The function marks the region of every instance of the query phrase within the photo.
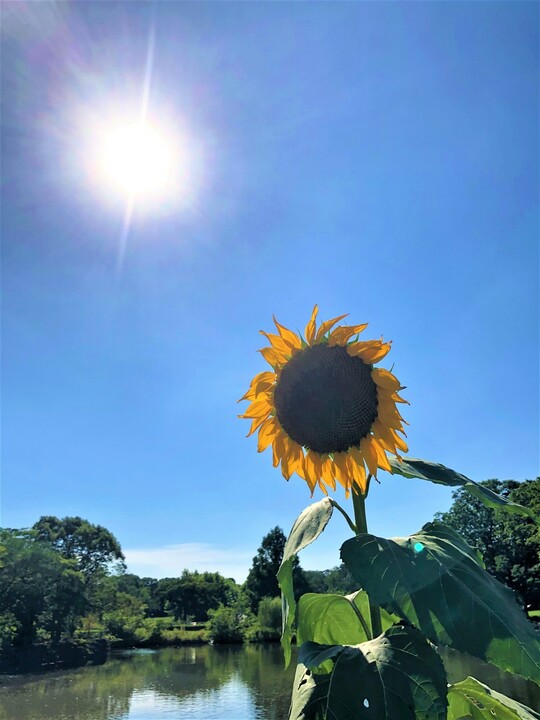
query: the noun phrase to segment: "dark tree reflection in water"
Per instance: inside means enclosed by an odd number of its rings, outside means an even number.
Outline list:
[[[116,655],[103,666],[45,675],[2,679],[0,693],[0,720],[156,720],[168,717],[193,720],[219,718],[225,720],[281,720],[287,717],[294,667],[284,671],[282,652],[278,644],[263,646],[206,646],[171,648],[155,651],[132,651]]]
[[[261,646],[205,646],[129,651],[116,655],[103,666],[85,668],[73,671],[0,680],[0,720],[164,720],[168,718],[180,720],[284,720],[288,715],[289,701],[294,673],[294,659],[289,669],[284,672],[282,651],[279,644]],[[531,707],[540,707],[540,687],[515,676],[510,676],[475,660],[449,651],[442,651],[443,657],[448,666],[450,682],[455,682],[470,674]]]

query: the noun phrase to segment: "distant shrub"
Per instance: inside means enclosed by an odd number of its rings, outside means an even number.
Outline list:
[[[21,624],[10,611],[4,613],[0,613],[0,649],[4,649],[12,646],[17,637],[20,632]]]
[[[266,597],[259,602],[257,618],[259,624],[261,628],[269,628],[280,634],[281,633],[282,619],[282,612],[281,599],[277,597],[272,598]]]
[[[240,643],[244,642],[249,631],[252,627],[254,623],[254,617],[250,612],[238,607],[227,607],[222,605],[216,610],[209,611],[209,621],[207,627],[207,636],[209,640],[216,644],[225,643]]]

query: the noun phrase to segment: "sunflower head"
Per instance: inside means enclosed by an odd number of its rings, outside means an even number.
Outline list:
[[[249,436],[258,430],[258,452],[272,446],[274,467],[279,465],[286,480],[295,472],[307,482],[312,494],[317,484],[326,495],[329,488],[335,490],[337,480],[348,492],[353,488],[363,495],[367,487],[367,472],[376,477],[378,469],[391,470],[386,453],[407,452],[407,446],[398,433],[405,435],[402,418],[396,404],[406,402],[397,392],[403,388],[392,372],[373,366],[388,354],[391,344],[382,340],[359,341],[358,336],[368,325],[336,325],[347,316],[340,316],[316,325],[317,309],[316,305],[302,337],[275,321],[277,334],[261,332],[270,342],[260,352],[273,369],[255,376],[242,400],[251,401],[242,417],[252,420]]]

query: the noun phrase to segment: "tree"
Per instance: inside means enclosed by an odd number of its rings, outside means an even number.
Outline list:
[[[282,561],[286,542],[286,538],[281,528],[277,526],[264,536],[253,562],[244,586],[249,598],[252,611],[256,612],[260,601],[265,597],[276,597],[280,595],[280,591],[277,579],[277,573]],[[295,558],[293,572],[295,592],[299,595],[310,590],[297,558]]]
[[[103,585],[113,588],[117,591],[128,594],[136,598],[146,605],[146,614],[151,617],[157,617],[163,615],[162,604],[157,596],[158,579],[146,577],[142,578],[134,574],[128,573],[120,573],[108,577],[103,580]]]
[[[261,629],[273,631],[276,637],[279,638],[282,628],[282,608],[280,598],[276,597],[275,598],[265,597],[259,603],[257,617],[258,622]]]
[[[452,493],[453,503],[448,512],[436,514],[436,519],[454,528],[474,547],[481,553],[487,570],[499,580],[514,590],[525,606],[540,607],[540,528],[530,519],[509,513],[503,509],[490,509],[465,490],[461,488]],[[540,517],[540,478],[520,482],[509,480],[487,480],[481,484],[509,499],[531,509],[536,515]]]
[[[348,594],[358,590],[358,583],[356,583],[343,562],[339,565],[327,570],[319,571],[305,571],[306,580],[309,587],[309,592],[321,593]]]
[[[65,559],[75,560],[87,583],[89,583],[98,575],[106,572],[108,565],[114,562],[119,562],[124,566],[124,557],[119,543],[113,534],[102,526],[93,524],[79,517],[65,517],[61,519],[54,516],[43,516],[32,526],[32,531],[38,541],[49,543],[51,547],[62,555]]]
[[[166,578],[159,581],[157,593],[163,599],[166,609],[172,613],[176,619],[180,619],[185,621],[189,618],[199,620],[206,620],[210,609],[216,609],[221,605],[231,605],[236,600],[238,593],[238,588],[230,579],[226,579],[218,573],[190,571],[184,570],[180,578]]]
[[[142,625],[145,615],[146,606],[142,601],[130,594],[118,590],[114,595],[114,603],[103,615],[103,622],[108,633],[116,637],[126,641],[133,641],[135,637],[135,631]]]
[[[73,560],[67,560],[49,547],[36,541],[27,533],[11,530],[0,530],[0,612],[4,617],[3,627],[13,628],[11,640],[14,645],[26,646],[35,642],[39,631],[46,633],[52,642],[57,642],[64,631],[71,635],[77,621],[86,610],[86,599],[84,589],[84,579]]]

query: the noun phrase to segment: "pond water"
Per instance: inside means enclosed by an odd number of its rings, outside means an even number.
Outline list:
[[[6,678],[0,681],[0,720],[167,720],[283,720],[287,718],[295,663],[284,672],[281,648],[277,644],[262,646],[204,646],[128,651],[114,655],[105,665],[43,675]],[[471,659],[457,658],[454,654],[445,652],[450,681],[455,682],[471,674],[533,708],[540,708],[540,687],[512,676],[508,676]]]
[[[287,717],[294,670],[293,663],[286,672],[283,668],[283,655],[279,644],[262,646],[202,646],[128,651],[114,655],[105,665],[43,675],[5,679],[0,690],[0,719],[5,720],[161,720],[168,718],[176,720],[210,720],[219,718],[225,720],[282,720]]]

